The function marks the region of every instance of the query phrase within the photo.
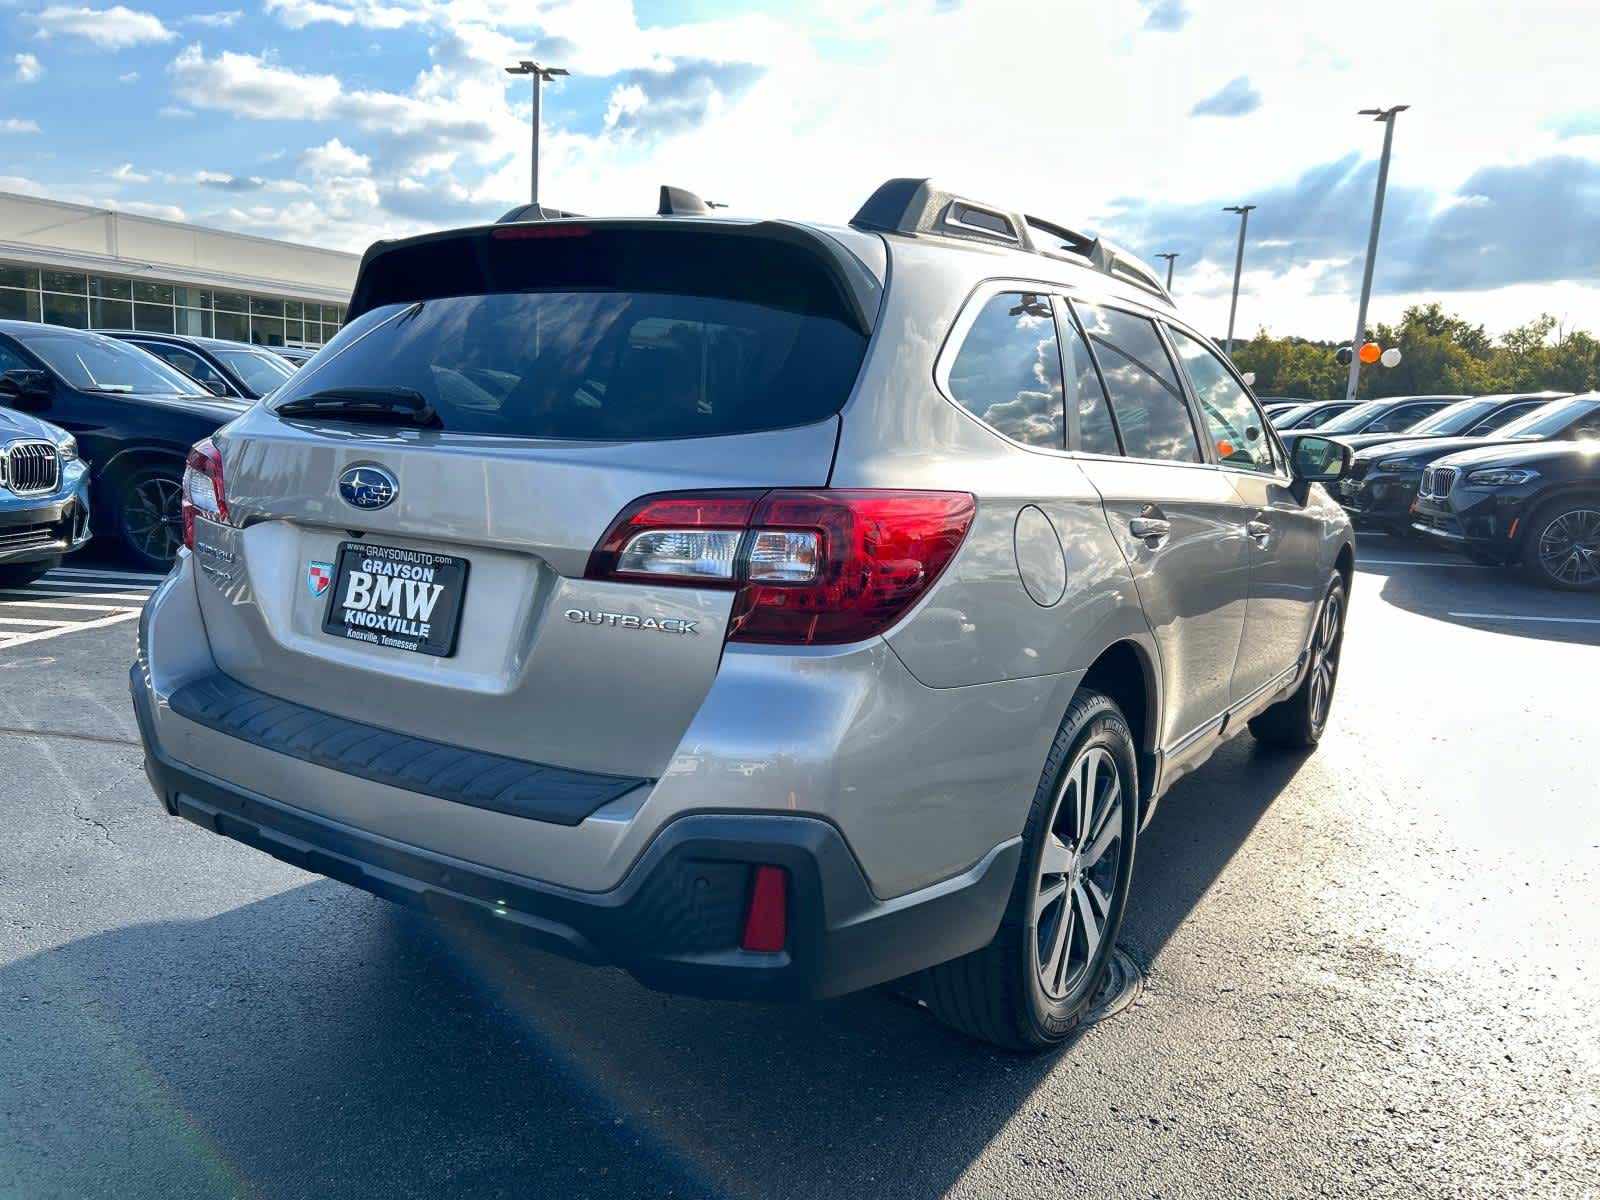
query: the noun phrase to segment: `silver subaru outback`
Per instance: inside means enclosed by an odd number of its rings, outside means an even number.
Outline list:
[[[186,553],[144,611],[132,684],[151,779],[166,810],[297,865],[404,903],[630,973],[653,988],[757,1000],[829,996],[899,979],[958,1029],[1012,1048],[1044,1049],[1069,1034],[1104,978],[1132,880],[1135,841],[1165,789],[1246,725],[1261,740],[1309,748],[1322,735],[1334,689],[1355,547],[1345,514],[1322,488],[1346,468],[1346,451],[1321,437],[1281,442],[1231,365],[1179,315],[1151,270],[1106,242],[911,180],[890,180],[842,227],[715,217],[673,191],[653,219],[524,218],[375,245],[364,257],[345,326],[311,365],[190,454],[184,487]]]

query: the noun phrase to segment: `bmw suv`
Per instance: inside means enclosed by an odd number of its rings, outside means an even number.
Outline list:
[[[657,989],[760,1000],[828,996],[900,979],[960,1030],[1018,1050],[1058,1044],[1090,1006],[1107,968],[1132,881],[1136,838],[1170,784],[1245,727],[1267,742],[1310,747],[1323,735],[1335,686],[1355,548],[1346,515],[1324,490],[1348,464],[1342,446],[1307,434],[1288,454],[1231,364],[1178,313],[1151,270],[1105,242],[910,180],[890,180],[844,228],[691,214],[681,192],[653,219],[522,219],[374,245],[363,259],[346,326],[295,378],[191,452],[184,487],[186,552],[144,611],[132,684],[151,779],[166,811],[312,871],[595,963],[617,964]]]

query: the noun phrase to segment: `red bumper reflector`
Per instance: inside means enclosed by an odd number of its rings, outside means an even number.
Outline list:
[[[745,951],[776,953],[785,949],[787,937],[787,874],[782,868],[768,865],[756,866],[740,946]]]

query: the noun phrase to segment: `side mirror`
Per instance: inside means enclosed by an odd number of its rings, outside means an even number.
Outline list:
[[[22,411],[42,411],[49,408],[52,391],[52,382],[47,372],[35,369],[17,368],[0,374],[0,402]]]
[[[1292,472],[1297,481],[1308,485],[1313,483],[1334,484],[1348,474],[1353,451],[1346,445],[1332,439],[1312,434],[1290,434],[1283,439],[1290,456]]]

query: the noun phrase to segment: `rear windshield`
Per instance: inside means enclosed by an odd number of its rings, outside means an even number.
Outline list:
[[[582,271],[564,263],[559,286],[540,286],[536,277],[525,288],[380,305],[346,326],[321,354],[274,393],[272,407],[328,389],[401,387],[417,391],[433,406],[447,430],[480,434],[586,440],[660,439],[744,433],[811,423],[838,413],[851,390],[865,350],[866,337],[835,314],[791,270],[760,289],[760,277],[770,265],[759,252],[719,263],[698,260],[692,285],[680,287],[604,286],[618,274],[611,268],[591,287],[568,282]],[[677,271],[662,271],[664,283],[688,281]],[[647,266],[629,271],[634,278],[652,274]]]
[[[1321,431],[1325,433],[1351,433],[1358,432],[1373,419],[1386,410],[1385,403],[1369,401],[1358,405],[1341,413],[1321,426]]]

